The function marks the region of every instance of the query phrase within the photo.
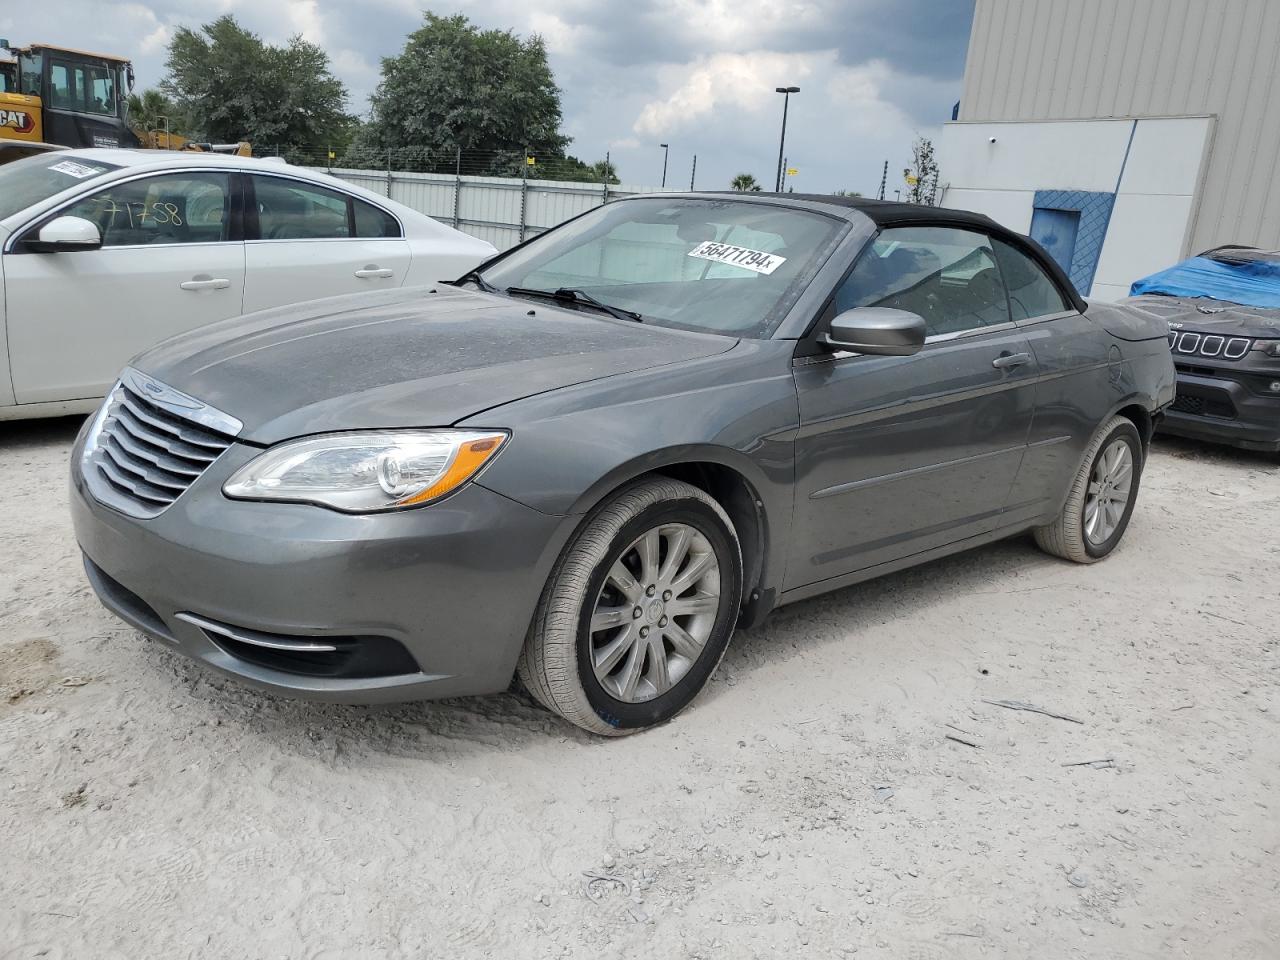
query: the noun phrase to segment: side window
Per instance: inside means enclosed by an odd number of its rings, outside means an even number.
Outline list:
[[[86,108],[89,112],[112,116],[116,111],[116,102],[114,84],[111,74],[106,68],[90,68],[89,75],[89,82],[86,88],[87,101]]]
[[[398,223],[394,217],[373,205],[360,200],[352,199],[356,232],[357,238],[397,238],[401,236],[401,231]]]
[[[94,222],[101,231],[104,247],[183,243],[225,242],[229,236],[230,205],[229,175],[222,173],[191,172],[153,177],[110,186],[62,210],[60,214],[80,217]]]
[[[1008,291],[1012,315],[1015,321],[1069,311],[1074,309],[1065,299],[1057,286],[1037,263],[1021,251],[997,239],[992,242],[1003,279]]]
[[[347,195],[321,186],[266,175],[253,175],[257,207],[260,239],[266,240],[331,239],[346,239],[351,237]]]
[[[73,93],[71,73],[68,67],[61,63],[52,63],[51,68],[52,105],[58,108],[69,109],[73,108]]]
[[[19,54],[19,73],[20,77],[19,92],[30,95],[39,95],[42,69],[42,59],[39,55],[25,54]],[[63,73],[65,83],[65,67]]]
[[[836,294],[837,313],[860,306],[882,306],[910,311],[924,317],[930,337],[1010,322],[1007,299],[988,238],[983,234],[946,227],[904,227],[884,229],[874,238]]]

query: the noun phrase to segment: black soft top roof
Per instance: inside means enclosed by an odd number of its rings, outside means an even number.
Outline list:
[[[866,216],[880,227],[907,226],[949,226],[974,228],[990,234],[1023,251],[1040,265],[1053,279],[1064,294],[1078,311],[1084,312],[1087,305],[1058,263],[1036,242],[1003,226],[985,215],[965,210],[847,196],[814,194],[786,193],[771,196],[854,209]]]

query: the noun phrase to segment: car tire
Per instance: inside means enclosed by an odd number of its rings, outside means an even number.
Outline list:
[[[1110,554],[1122,539],[1136,502],[1145,456],[1145,448],[1136,426],[1127,418],[1115,415],[1102,426],[1088,445],[1059,517],[1053,523],[1033,529],[1036,542],[1047,553],[1079,563],[1094,563]],[[1117,498],[1121,492],[1121,482],[1125,481],[1122,503]],[[1122,472],[1127,463],[1127,473]]]
[[[633,733],[664,722],[679,713],[701,690],[724,655],[738,617],[742,588],[741,548],[732,523],[720,505],[702,490],[676,479],[656,478],[639,482],[620,491],[590,515],[559,558],[542,595],[516,670],[520,681],[541,704],[587,731],[611,737]]]

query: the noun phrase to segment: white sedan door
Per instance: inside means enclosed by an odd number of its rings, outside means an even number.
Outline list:
[[[174,172],[109,185],[56,212],[97,223],[104,242],[99,250],[39,254],[26,250],[20,236],[4,258],[9,352],[15,398],[19,404],[101,397],[130,358],[169,336],[240,314],[245,274],[244,244],[232,237],[232,195],[230,174],[219,172]]]
[[[255,173],[251,175],[254,201],[247,222],[245,312],[337,295],[399,287],[403,283],[411,261],[410,249],[395,218],[369,203],[328,187],[291,177]]]

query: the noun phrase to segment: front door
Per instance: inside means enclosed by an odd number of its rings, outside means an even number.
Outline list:
[[[244,244],[232,238],[230,175],[211,172],[181,172],[112,184],[57,212],[94,221],[104,238],[101,250],[55,253],[29,253],[19,238],[4,260],[10,368],[17,403],[100,398],[131,357],[170,336],[240,314],[245,274]]]
[[[1023,459],[1034,408],[1036,364],[1024,334],[1011,323],[1006,294],[986,235],[951,228],[906,227],[882,230],[837,293],[831,313],[859,306],[884,306],[907,310],[924,316],[929,334],[925,347],[913,357],[842,355],[797,359],[795,370],[800,409],[800,430],[796,445],[796,501],[794,535],[785,589],[799,588],[993,531]]]

